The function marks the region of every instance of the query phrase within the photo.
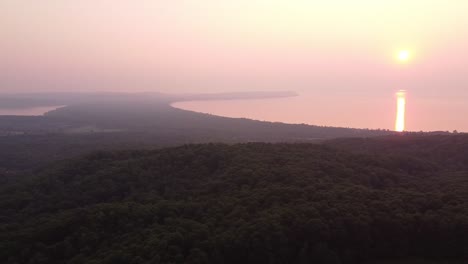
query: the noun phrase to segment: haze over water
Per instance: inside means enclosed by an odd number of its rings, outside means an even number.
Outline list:
[[[101,0],[59,1],[0,0],[0,92],[91,92],[96,91],[129,92],[204,93],[289,90],[298,92],[301,97],[269,101],[184,103],[188,108],[230,116],[243,116],[267,120],[325,125],[393,129],[395,114],[395,91],[408,90],[407,130],[455,130],[468,131],[467,122],[462,117],[468,115],[468,110],[464,103],[468,100],[468,15],[468,1],[410,0],[379,1],[371,0],[350,1],[338,0],[320,1],[298,0],[214,0],[154,1]],[[405,64],[398,61],[394,55],[401,50],[408,50],[412,57]]]
[[[358,128],[385,129],[394,130],[396,107],[396,97],[391,94],[386,99],[373,96],[327,96],[316,94],[302,94],[297,97],[266,99],[244,100],[191,101],[173,103],[174,107],[182,109],[222,116],[238,118],[248,118],[266,121],[290,123],[302,123],[315,125],[349,127]],[[414,98],[410,96],[406,116],[407,120],[406,131],[468,131],[468,123],[463,115],[459,115],[460,111],[468,113],[468,105],[461,100],[455,102]],[[430,115],[426,113],[437,113]]]
[[[43,115],[48,112],[56,109],[63,106],[46,106],[44,107],[36,107],[16,108],[1,108],[0,106],[0,116],[5,115],[26,116],[38,116]]]

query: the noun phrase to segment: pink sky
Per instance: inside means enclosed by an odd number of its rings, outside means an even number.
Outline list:
[[[430,111],[454,112],[453,108],[460,105],[459,114],[468,115],[468,109],[462,105],[468,98],[468,15],[468,1],[410,0],[311,1],[307,0],[173,0],[74,0],[66,1],[44,0],[2,0],[0,4],[0,92],[77,91],[110,91],[211,92],[269,90],[293,90],[306,95],[315,94],[338,98],[337,102],[352,100],[352,96],[371,96],[380,100],[391,98],[396,90],[405,89],[417,101],[434,102]],[[402,65],[395,60],[394,55],[400,49],[409,49],[413,57],[408,64]],[[423,111],[417,108],[412,113]]]

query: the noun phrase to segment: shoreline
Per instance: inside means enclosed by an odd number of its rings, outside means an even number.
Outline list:
[[[59,105],[57,106],[41,106],[37,107],[15,108],[0,108],[0,116],[44,116],[49,112],[53,111],[66,106],[67,105]]]

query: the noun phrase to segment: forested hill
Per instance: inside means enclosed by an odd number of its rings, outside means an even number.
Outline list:
[[[406,160],[406,163],[410,164],[415,160],[423,160],[428,162],[432,162],[440,164],[446,169],[451,170],[455,170],[459,169],[468,170],[468,134],[439,135],[421,134],[406,134],[395,136],[390,136],[367,138],[339,138],[330,140],[325,142],[326,145],[337,148],[342,149],[356,153],[385,156],[399,156],[401,160]]]
[[[25,182],[2,186],[0,192],[0,263],[242,263],[379,263],[385,260],[395,261],[386,263],[412,263],[399,260],[417,258],[422,263],[461,263],[468,258],[468,166],[446,166],[447,157],[426,157],[422,155],[406,163],[406,155],[399,155],[401,150],[376,155],[363,148],[359,153],[325,145],[252,143],[231,145],[214,144],[192,145],[152,151],[101,152],[51,166]],[[444,148],[457,150],[446,154],[459,152],[460,141],[442,140]],[[423,148],[431,146],[414,144],[414,138],[407,141],[409,148]],[[426,138],[427,144],[432,145],[431,139]]]

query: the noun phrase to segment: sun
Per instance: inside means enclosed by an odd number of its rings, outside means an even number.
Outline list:
[[[397,55],[397,59],[401,62],[406,62],[410,59],[411,55],[409,51],[407,50],[400,50]]]

